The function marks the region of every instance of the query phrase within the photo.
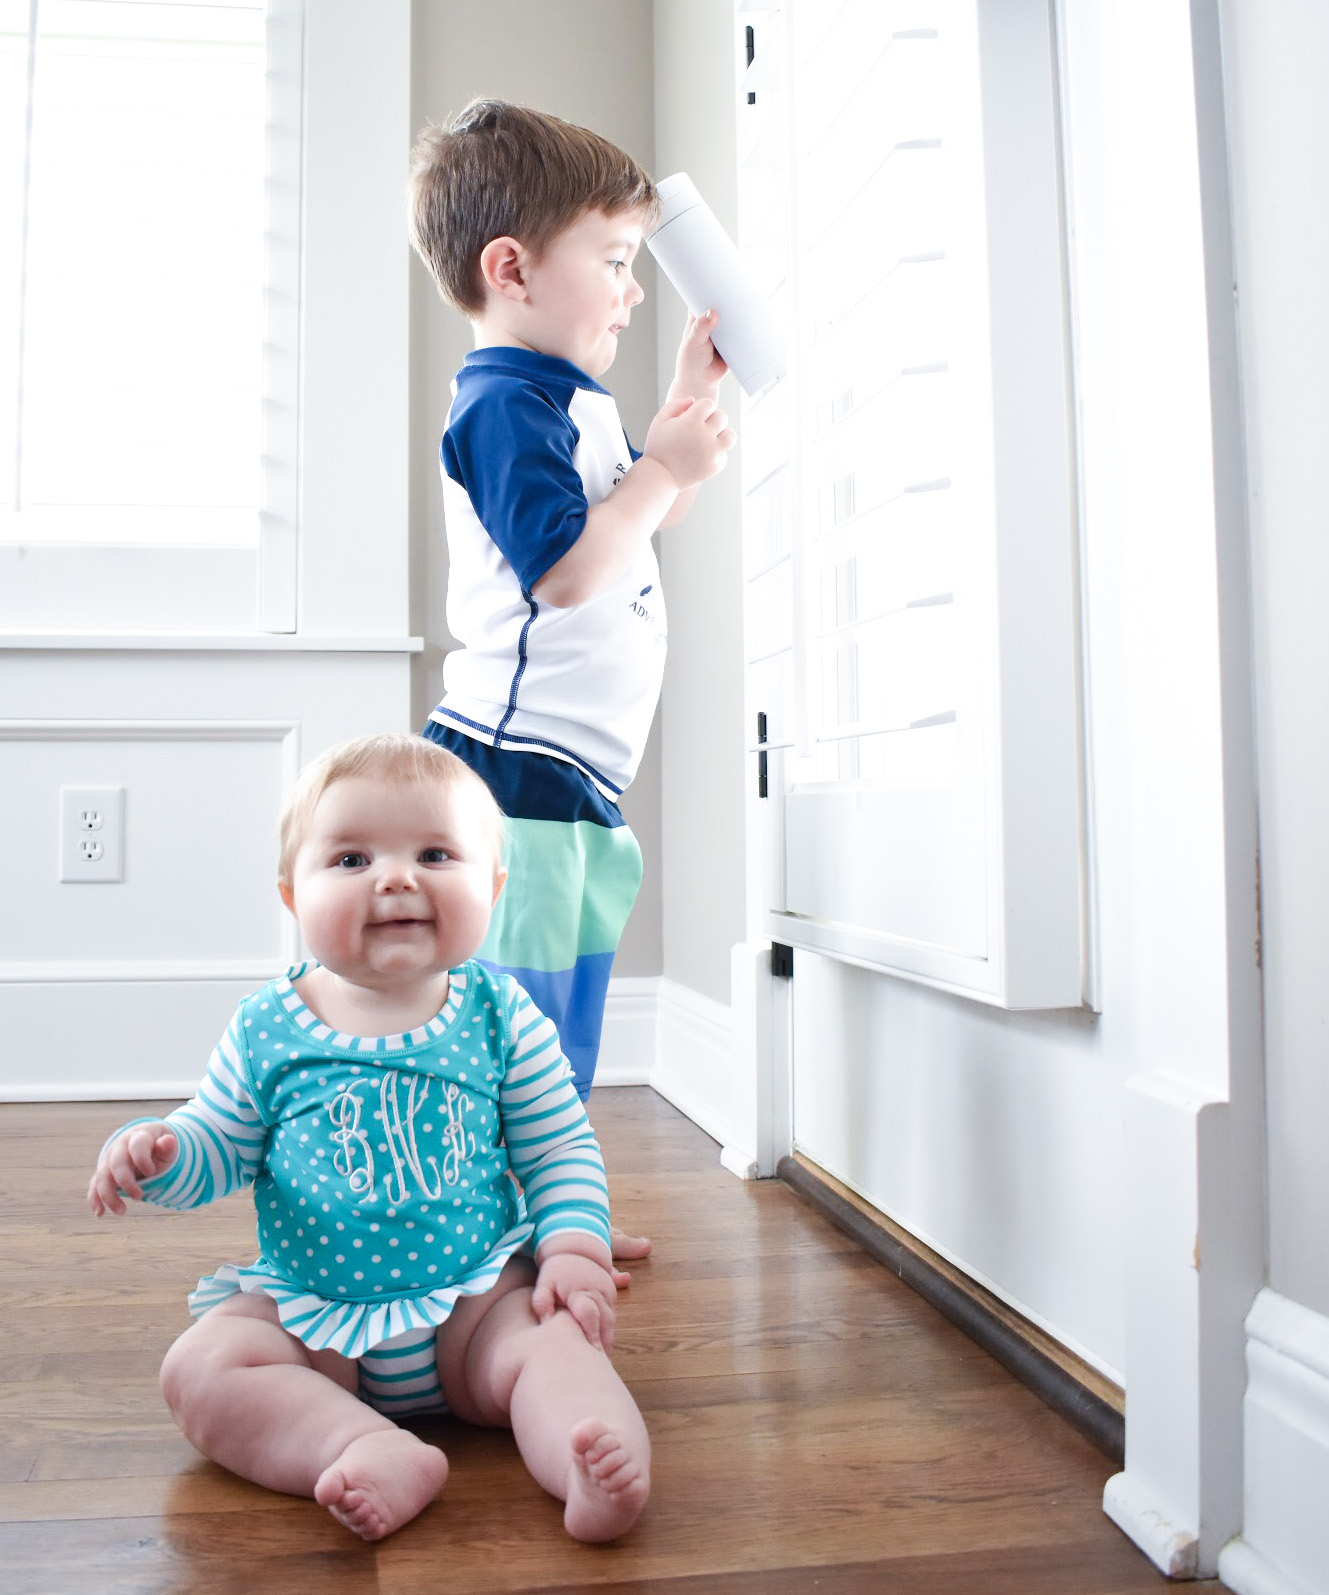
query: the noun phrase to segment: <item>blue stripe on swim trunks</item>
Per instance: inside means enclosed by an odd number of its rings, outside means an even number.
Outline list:
[[[496,749],[431,720],[423,733],[461,758],[486,781],[507,818],[508,844],[504,857],[510,874],[478,956],[490,969],[511,974],[555,1024],[580,1097],[588,1096],[598,1057],[605,999],[614,953],[641,882],[641,850],[616,805],[606,799],[580,770],[566,761],[542,754]]]

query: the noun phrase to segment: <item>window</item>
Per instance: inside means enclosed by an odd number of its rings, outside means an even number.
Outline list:
[[[301,7],[292,0],[0,0],[0,536],[5,571],[2,623],[22,629],[293,629],[301,130]]]
[[[4,523],[10,537],[44,541],[257,544],[261,442],[266,114],[264,14],[261,5],[47,0],[29,12],[29,37],[8,35],[11,106],[4,161],[11,187],[4,248],[15,382],[7,395]],[[26,65],[26,97],[16,80]]]
[[[1047,0],[850,0],[770,6],[739,0],[746,61],[738,92],[742,242],[787,306],[796,346],[789,379],[749,408],[745,430],[750,704],[763,715],[780,821],[770,931],[773,937],[1013,1007],[1078,1005],[1081,989],[1075,548],[1054,42]]]

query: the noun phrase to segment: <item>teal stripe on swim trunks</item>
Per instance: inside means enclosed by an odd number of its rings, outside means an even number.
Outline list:
[[[431,719],[423,734],[456,754],[486,781],[506,816],[510,841],[504,858],[510,872],[478,956],[491,970],[511,974],[555,1025],[580,1097],[588,1097],[598,1058],[605,1001],[614,954],[641,881],[641,850],[619,811],[574,764],[544,754],[493,747]]]
[[[611,830],[590,821],[573,822],[519,818],[507,820],[508,845],[504,855],[510,878],[496,905],[479,958],[498,967],[533,969],[550,973],[572,968],[578,958],[614,953],[641,882],[643,860],[636,839],[625,825]]]
[[[598,1059],[607,991],[614,954],[642,878],[642,858],[636,839],[626,825],[609,829],[593,822],[508,819],[507,863],[509,875],[478,957],[492,970],[511,974],[557,1028],[560,1046],[570,1065],[578,1094],[587,1099]]]

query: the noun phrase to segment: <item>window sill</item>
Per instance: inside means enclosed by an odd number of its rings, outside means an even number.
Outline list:
[[[291,634],[241,633],[90,632],[0,631],[0,651],[94,651],[117,652],[158,651],[224,652],[415,653],[423,651],[423,638],[415,636],[398,637]]]

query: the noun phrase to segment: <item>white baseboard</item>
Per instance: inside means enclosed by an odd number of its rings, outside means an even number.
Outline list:
[[[1224,1548],[1219,1559],[1219,1575],[1237,1595],[1329,1595],[1329,1344],[1329,1319],[1266,1288],[1260,1292],[1246,1320],[1248,1378],[1244,1406],[1245,1513],[1241,1537]]]
[[[208,1060],[238,1002],[260,983],[221,964],[215,972],[195,978],[137,978],[0,984],[0,1102],[73,1101],[184,1100],[193,1094],[206,1069]],[[91,1038],[62,1046],[52,1044],[52,1036]]]
[[[736,1098],[732,1009],[664,977],[660,981],[656,1059],[649,1084],[722,1146],[723,1165],[743,1178],[755,1173],[755,1138],[746,1126],[749,1116]]]
[[[119,1080],[112,1082],[35,1083],[18,1085],[0,1084],[0,1103],[45,1102],[136,1102],[159,1101],[177,1104],[189,1100],[198,1088],[206,1063],[206,1059],[198,1076],[188,1081],[167,1079]]]
[[[90,1002],[89,1021],[100,1012],[102,1040],[93,1066],[49,1069],[49,1051],[36,1048],[35,1038],[49,1032],[51,987],[19,987],[5,1007],[11,1078],[0,1065],[0,1101],[186,1099],[195,1090],[226,1016],[241,996],[259,982],[231,977],[228,981],[152,981],[73,983],[58,993],[62,1011],[74,1020]],[[596,1083],[601,1086],[653,1085],[724,1145],[732,1139],[728,1106],[732,1028],[729,1008],[659,977],[625,977],[610,980]],[[142,1039],[168,1033],[173,1044],[159,1076],[144,1071]],[[30,993],[47,999],[48,1007],[20,1006]],[[40,1055],[45,1063],[41,1078],[23,1060]],[[178,1072],[183,1061],[197,1062],[197,1073],[186,1078]],[[158,1011],[168,999],[170,1024]]]
[[[1312,1588],[1301,1583],[1293,1583],[1280,1571],[1269,1563],[1241,1537],[1230,1542],[1220,1553],[1218,1565],[1219,1576],[1225,1587],[1238,1595],[1318,1595],[1327,1587],[1322,1583]]]
[[[1127,1471],[1110,1477],[1104,1488],[1103,1511],[1154,1563],[1168,1578],[1188,1581],[1197,1577],[1199,1545],[1197,1537],[1185,1528],[1172,1522],[1146,1489]]]
[[[657,1021],[660,977],[624,977],[610,979],[606,1002],[600,1052],[595,1074],[595,1085],[604,1086],[648,1085],[655,1063],[657,1048]]]

